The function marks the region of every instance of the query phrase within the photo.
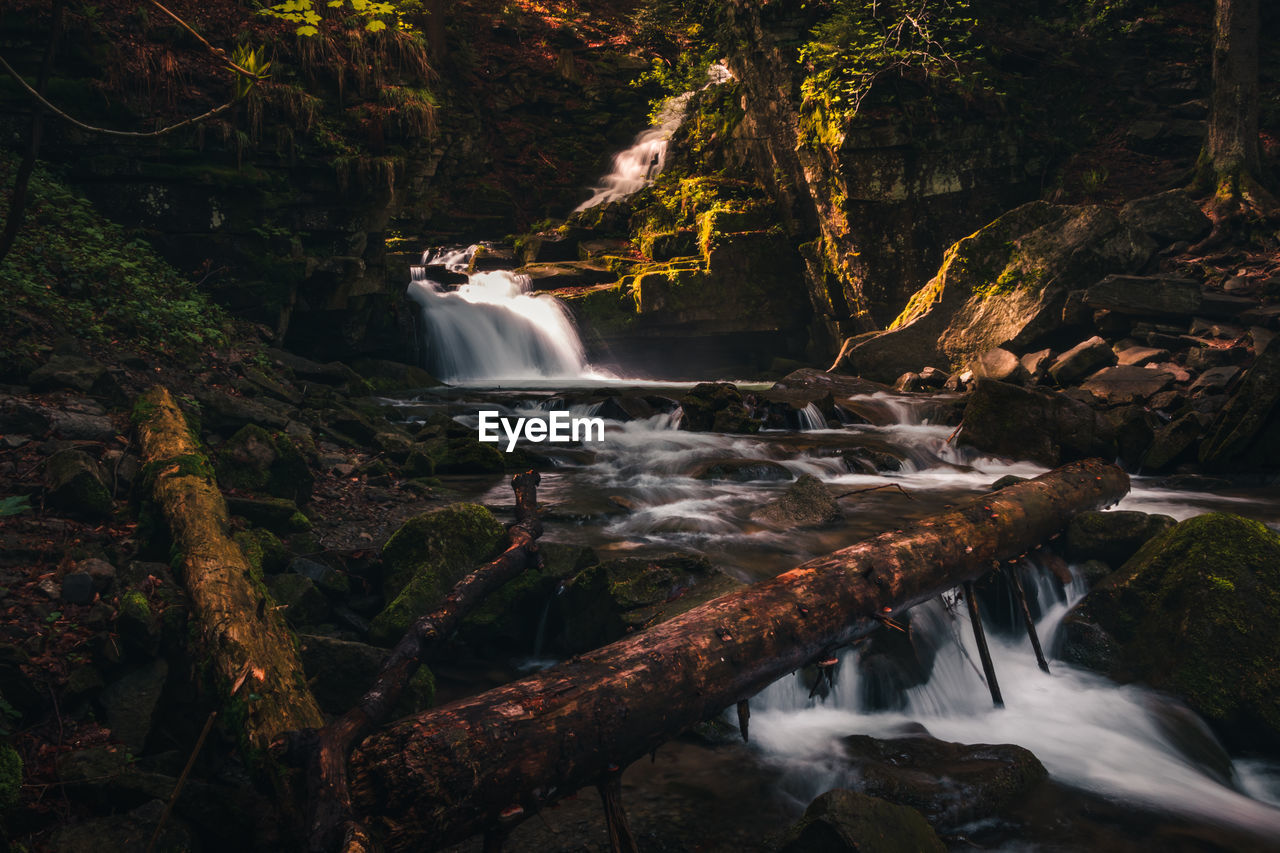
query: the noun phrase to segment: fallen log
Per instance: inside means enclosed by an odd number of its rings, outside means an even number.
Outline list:
[[[1114,503],[1128,491],[1128,477],[1120,469],[1096,459],[1061,467],[1033,480],[1010,486],[903,530],[890,532],[814,560],[781,575],[714,600],[662,624],[509,685],[389,725],[362,742],[349,764],[351,801],[364,826],[390,850],[435,849],[485,830],[498,834],[557,799],[591,783],[607,790],[614,774],[680,732],[753,695],[778,678],[874,629],[879,620],[991,571],[991,561],[1012,559],[1061,530],[1075,513]]]
[[[365,828],[352,816],[348,790],[347,760],[354,745],[378,726],[386,722],[418,668],[486,596],[527,569],[542,565],[537,541],[543,530],[537,507],[536,491],[541,475],[531,470],[511,478],[516,501],[516,522],[508,529],[506,550],[494,560],[461,579],[438,608],[418,618],[385,659],[378,678],[356,706],[319,731],[294,732],[279,740],[272,748],[294,766],[306,766],[308,851],[328,851],[340,847],[349,853],[371,849]]]
[[[241,732],[252,754],[262,755],[275,735],[285,731],[321,725],[324,719],[308,687],[295,643],[264,586],[229,533],[227,508],[207,458],[167,389],[157,386],[140,396],[133,413],[141,445],[144,476],[153,497],[167,521],[180,562],[180,578],[191,600],[203,653],[223,692],[223,717]]]

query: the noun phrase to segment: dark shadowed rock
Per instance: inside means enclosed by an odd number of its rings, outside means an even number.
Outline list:
[[[92,392],[97,384],[103,380],[106,375],[106,368],[94,360],[72,355],[56,355],[44,365],[33,370],[27,381],[34,391],[43,391],[67,389],[88,393]]]
[[[1097,371],[1079,386],[1108,406],[1116,406],[1141,403],[1172,386],[1175,377],[1170,373],[1159,370],[1133,366],[1113,366]]]
[[[976,384],[965,409],[963,427],[957,439],[960,443],[983,451],[1013,458],[1028,459],[1051,467],[1067,461],[1091,457],[1114,458],[1116,450],[1114,430],[1110,423],[1090,406],[1061,394],[1042,389],[1025,389],[1005,383],[983,380]]]
[[[811,803],[800,820],[789,830],[778,848],[779,853],[942,853],[946,847],[920,812],[910,807],[894,804],[881,799],[845,789],[834,789],[823,794]]]
[[[1200,311],[1202,302],[1201,286],[1196,280],[1156,276],[1109,275],[1086,290],[1084,301],[1089,306],[1142,317],[1189,317]]]
[[[868,794],[920,810],[934,827],[951,828],[995,815],[1049,776],[1041,762],[1026,748],[1010,744],[962,744],[943,741],[923,734],[883,740],[855,734],[842,740],[848,758],[861,774],[863,790]]]
[[[735,386],[729,383],[700,383],[679,400],[683,413],[680,422],[680,430],[709,431],[725,433],[756,433],[760,427],[760,421],[754,418],[743,404],[743,396]]]
[[[1280,417],[1277,413],[1277,402],[1280,398],[1280,345],[1273,340],[1244,374],[1227,404],[1219,413],[1199,451],[1199,460],[1208,467],[1215,469],[1234,467],[1273,467],[1280,464]]]
[[[1137,345],[1117,350],[1118,362],[1119,366],[1132,366],[1141,367],[1147,364],[1165,361],[1169,360],[1171,356],[1169,351],[1165,349]]]
[[[794,479],[794,475],[784,466],[771,460],[753,459],[734,459],[716,460],[700,464],[688,475],[694,479],[711,480],[729,480],[741,482],[756,481],[781,481]]]
[[[1129,201],[1121,208],[1120,217],[1123,222],[1153,238],[1161,247],[1179,241],[1195,241],[1209,232],[1211,223],[1186,189],[1175,189],[1154,195]]]
[[[48,505],[69,512],[91,518],[99,518],[111,515],[113,508],[112,499],[99,464],[86,453],[73,449],[66,449],[53,454],[46,462],[44,476],[45,500]]]
[[[1051,349],[1045,348],[1022,356],[1020,360],[1022,366],[1033,383],[1040,383],[1047,375],[1047,370],[1053,359],[1053,353]]]
[[[1096,559],[1114,566],[1120,566],[1148,541],[1176,524],[1172,517],[1132,511],[1088,511],[1076,515],[1068,526],[1066,540],[1068,558],[1077,561]]]
[[[135,753],[142,752],[152,725],[152,719],[168,674],[168,666],[164,659],[160,658],[128,673],[105,688],[100,695],[99,700],[105,711],[106,721],[114,739],[124,744]]]

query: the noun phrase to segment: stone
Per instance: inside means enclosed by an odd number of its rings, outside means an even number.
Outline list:
[[[82,451],[73,449],[63,449],[51,455],[45,464],[44,480],[45,490],[45,502],[49,506],[89,518],[105,518],[111,515],[114,508],[112,499],[100,467],[94,459]]]
[[[195,836],[183,820],[171,815],[161,825],[160,821],[165,811],[165,799],[159,796],[131,811],[60,826],[49,839],[48,848],[52,853],[98,853],[105,850],[118,851],[146,851],[159,826],[160,830],[155,843],[155,849],[172,853],[197,853],[206,848]]]
[[[254,399],[233,396],[217,391],[205,388],[197,391],[195,395],[200,404],[200,421],[204,430],[218,432],[225,436],[251,424],[267,429],[283,430],[289,422],[288,407],[283,404],[268,403],[265,398]],[[283,411],[278,407],[283,406]]]
[[[480,442],[474,432],[463,437],[434,439],[417,445],[405,461],[416,472],[425,471],[425,466],[413,453],[422,451],[431,461],[431,474],[485,474],[502,473],[506,464],[504,454],[493,444]],[[414,460],[411,466],[410,459]]]
[[[1115,353],[1102,337],[1093,336],[1061,354],[1049,368],[1049,373],[1056,386],[1065,387],[1103,368],[1116,364],[1118,359]]]
[[[298,636],[301,661],[309,684],[318,703],[326,713],[341,714],[356,706],[363,695],[373,684],[387,656],[387,650],[375,646],[317,635],[304,633]]]
[[[92,576],[83,572],[74,572],[64,576],[61,583],[60,598],[64,603],[75,605],[85,605],[91,603],[94,593],[94,581]]]
[[[840,451],[846,465],[851,472],[872,474],[888,471],[898,471],[902,469],[903,460],[889,450],[877,447],[867,446],[858,446]]]
[[[1171,362],[1156,363],[1148,364],[1145,369],[1165,372],[1171,375],[1176,383],[1187,383],[1192,380],[1193,375],[1190,371],[1175,363]]]
[[[458,503],[414,517],[405,522],[387,542],[382,551],[383,587],[389,603],[373,621],[370,637],[374,642],[382,644],[397,641],[415,619],[439,605],[454,585],[497,549],[505,534],[505,529],[486,508],[476,504]]]
[[[321,562],[305,557],[296,557],[288,564],[288,570],[308,578],[321,590],[336,596],[344,596],[350,592],[350,582],[347,575]]]
[[[276,603],[285,608],[285,615],[290,624],[295,627],[319,624],[327,620],[331,613],[331,605],[326,597],[311,579],[299,574],[283,573],[266,578],[266,585]]]
[[[1114,212],[1095,206],[1055,206],[1040,201],[1018,207],[948,249],[938,274],[916,294],[885,332],[863,338],[849,347],[848,360],[854,372],[871,379],[887,381],[927,363],[962,366],[995,346],[1020,353],[1061,328],[1069,292],[1086,288],[1107,273],[1136,271],[1154,254],[1155,244],[1149,237],[1122,223]]]
[[[373,392],[379,394],[403,393],[438,386],[442,383],[425,370],[416,366],[393,361],[365,358],[354,362],[351,367],[367,381]]]
[[[266,528],[277,534],[305,531],[311,529],[311,523],[291,500],[280,498],[249,498],[227,494],[225,498],[230,514],[242,517],[257,526]]]
[[[932,366],[926,366],[919,373],[921,383],[928,388],[942,388],[945,384],[949,376],[948,372]]]
[[[1014,384],[1024,384],[1030,379],[1030,374],[1023,366],[1017,356],[1007,350],[1000,348],[994,348],[983,353],[968,365],[976,378],[1010,382]]]
[[[1198,371],[1204,371],[1212,368],[1230,365],[1239,365],[1248,359],[1249,355],[1248,349],[1242,346],[1220,347],[1201,346],[1190,349],[1187,353],[1185,363],[1187,368]]]
[[[1157,276],[1109,275],[1086,290],[1084,304],[1114,312],[1145,317],[1162,317],[1177,318],[1193,316],[1200,311],[1202,304],[1201,286],[1196,280]]]
[[[7,397],[0,399],[0,433],[7,435],[17,434],[35,437],[41,437],[50,430],[53,418],[58,413],[56,409],[43,407],[19,398]]]
[[[1221,470],[1231,467],[1262,468],[1280,465],[1280,441],[1274,440],[1280,429],[1280,417],[1276,417],[1277,403],[1280,398],[1280,344],[1272,341],[1241,378],[1225,407],[1220,411],[1199,450],[1199,461],[1210,469]]]
[[[295,379],[326,384],[353,393],[367,393],[369,386],[361,376],[351,368],[340,362],[319,363],[280,349],[269,348],[265,350],[276,368],[288,371]]]
[[[1261,523],[1225,513],[1210,513],[1185,520],[1148,542],[1118,570],[1104,580],[1068,614],[1067,623],[1089,626],[1095,643],[1109,646],[1112,654],[1099,656],[1074,648],[1077,638],[1068,630],[1068,649],[1109,675],[1123,681],[1139,680],[1154,688],[1174,693],[1210,722],[1231,745],[1266,750],[1280,745],[1280,548],[1280,537]]]
[[[744,404],[742,395],[736,387],[729,383],[699,383],[679,400],[683,412],[679,427],[683,430],[754,434],[760,429],[760,421],[753,417]]]
[[[794,474],[780,463],[771,460],[735,458],[716,460],[699,464],[688,475],[694,479],[709,480],[729,480],[738,482],[761,481],[785,481],[794,479]]]
[[[609,396],[604,400],[597,411],[596,416],[611,420],[622,422],[637,420],[646,420],[654,415],[655,411],[652,405],[642,397],[630,395]]]
[[[1233,341],[1243,338],[1245,331],[1241,326],[1196,316],[1191,323],[1188,330],[1189,335],[1199,338],[1215,340],[1222,339]]]
[[[1154,433],[1150,447],[1142,459],[1142,468],[1152,471],[1168,470],[1176,463],[1194,455],[1189,452],[1204,433],[1209,418],[1199,412],[1188,412],[1166,424]]]
[[[52,431],[61,438],[80,441],[106,442],[117,436],[118,432],[110,418],[104,415],[96,415],[55,409],[50,414]]]
[[[1194,242],[1210,232],[1211,222],[1186,189],[1175,189],[1154,195],[1133,200],[1123,205],[1120,212],[1120,219],[1130,226],[1152,237],[1159,245],[1164,246],[1179,241]]]
[[[914,809],[846,789],[834,789],[821,795],[810,804],[801,819],[789,829],[777,848],[778,853],[943,853],[947,848],[921,813]]]
[[[92,580],[94,589],[100,592],[109,588],[115,580],[117,572],[115,567],[108,561],[98,558],[89,558],[76,564],[76,571],[87,574]]]
[[[1171,373],[1134,366],[1112,366],[1098,371],[1083,382],[1080,387],[1108,406],[1116,406],[1141,403],[1172,386],[1175,377]]]
[[[123,744],[136,754],[142,752],[152,727],[152,720],[168,675],[168,663],[162,658],[157,658],[149,663],[131,671],[107,686],[100,694],[99,701],[105,711],[106,723],[112,734],[113,739]]]
[[[920,392],[923,388],[923,384],[919,373],[912,372],[908,372],[899,377],[893,384],[894,390],[900,392],[905,393]]]
[[[1066,557],[1074,561],[1100,560],[1112,566],[1119,566],[1135,554],[1143,544],[1176,524],[1172,517],[1132,511],[1085,511],[1074,516],[1068,526],[1066,536]]]
[[[839,519],[843,514],[830,490],[817,478],[809,474],[802,474],[787,490],[782,497],[752,512],[751,519],[775,524],[802,527],[823,525]]]
[[[55,355],[44,365],[35,369],[28,378],[27,382],[34,391],[48,391],[69,389],[85,393],[92,393],[95,387],[104,380],[107,374],[105,366],[93,360],[72,355]]]
[[[1240,368],[1228,365],[1210,368],[1203,373],[1191,384],[1190,391],[1193,397],[1197,396],[1217,394],[1227,391],[1236,377],[1240,375]]]
[[[1140,367],[1150,363],[1169,360],[1171,356],[1169,351],[1165,349],[1141,346],[1133,346],[1117,352],[1118,366],[1135,366]]]
[[[949,830],[974,821],[994,817],[1048,777],[1046,769],[1030,751],[1012,744],[964,744],[942,741],[923,733],[883,740],[861,735],[851,735],[841,741],[850,762],[860,775],[862,789],[868,794],[919,810],[933,826]]]
[[[314,477],[305,459],[292,439],[282,432],[269,432],[253,423],[243,427],[217,448],[213,462],[218,481],[221,487],[265,494],[299,503],[309,501],[314,483]]]
[[[957,438],[958,443],[987,452],[1013,458],[1028,459],[1049,467],[1073,460],[1094,457],[1113,459],[1117,453],[1114,430],[1109,421],[1090,406],[1061,394],[1043,389],[1026,389],[1005,383],[981,379],[970,394],[964,413],[963,427]]]
[[[1040,383],[1047,375],[1047,370],[1053,359],[1053,353],[1051,349],[1045,348],[1023,355],[1020,360],[1022,366],[1033,383]]]

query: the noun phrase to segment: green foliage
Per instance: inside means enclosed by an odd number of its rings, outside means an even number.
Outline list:
[[[16,495],[0,499],[0,518],[18,515],[32,509],[28,495]]]
[[[379,2],[375,0],[326,0],[324,7],[359,23],[367,32],[380,32],[391,27],[407,27],[402,17],[411,7],[415,9],[421,4],[409,2]],[[285,0],[285,2],[262,8],[259,13],[298,25],[295,31],[300,36],[313,36],[319,34],[319,26],[324,19],[313,0]]]
[[[992,52],[982,37],[981,22],[973,16],[968,0],[895,0],[870,4],[845,0],[835,3],[832,15],[812,28],[809,40],[799,48],[799,59],[808,73],[800,88],[809,122],[810,141],[833,144],[846,124],[872,97],[890,100],[888,81],[953,92],[967,99],[1000,97],[989,66]]]
[[[251,48],[244,44],[236,46],[232,56],[232,62],[246,71],[256,75],[259,79],[267,77],[272,62],[265,60],[265,49]],[[250,80],[238,74],[235,79],[235,95],[237,99],[245,96],[255,81]]]
[[[226,315],[196,287],[161,260],[143,240],[99,214],[91,204],[38,165],[31,179],[26,221],[11,251],[0,266],[0,298],[10,310],[50,320],[81,337],[100,343],[126,343],[142,350],[181,354],[225,342]],[[0,151],[0,203],[5,205],[19,161],[12,152]]]

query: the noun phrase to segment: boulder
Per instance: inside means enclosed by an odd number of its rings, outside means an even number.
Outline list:
[[[226,494],[225,498],[229,513],[243,518],[255,525],[268,529],[277,534],[305,531],[311,529],[311,522],[297,507],[291,500],[280,498],[250,498]]]
[[[387,650],[370,645],[313,634],[299,634],[300,655],[306,676],[318,703],[326,713],[341,714],[355,706],[377,677],[387,656]],[[430,705],[430,696],[419,697],[418,704]]]
[[[943,853],[947,848],[920,812],[907,806],[897,805],[875,797],[845,789],[834,789],[821,795],[810,804],[799,821],[789,829],[777,849],[781,853]]]
[[[1131,227],[1148,235],[1161,247],[1180,241],[1194,242],[1209,233],[1212,224],[1186,189],[1174,189],[1158,194],[1133,200],[1122,206],[1120,213],[1121,220]]]
[[[651,558],[630,558],[606,561],[588,566],[564,582],[561,592],[553,597],[548,615],[548,637],[552,647],[561,654],[577,654],[617,640],[629,632],[639,630],[673,617],[742,585],[714,568],[705,557],[672,553]]]
[[[1145,544],[1131,559],[1097,586],[1068,616],[1067,648],[1072,658],[1124,681],[1135,680],[1177,694],[1235,744],[1260,750],[1280,745],[1280,536],[1260,523],[1226,513],[1212,513],[1185,520]]]
[[[1141,367],[1151,363],[1166,361],[1172,357],[1167,349],[1156,348],[1137,345],[1117,350],[1118,366],[1130,366]]]
[[[1190,392],[1193,396],[1198,396],[1219,394],[1228,390],[1234,380],[1240,373],[1240,368],[1229,365],[1223,365],[1205,370],[1191,385]]]
[[[375,393],[388,394],[418,390],[443,384],[422,368],[404,363],[378,359],[366,358],[355,361],[352,366],[355,371],[366,380]]]
[[[27,384],[35,391],[48,391],[68,389],[85,393],[94,393],[95,386],[100,386],[107,377],[106,367],[94,360],[72,355],[55,355],[45,364],[32,371],[27,380]]]
[[[45,503],[49,506],[89,518],[102,518],[110,516],[113,511],[113,502],[100,466],[92,457],[80,450],[66,449],[55,453],[46,461],[44,475]]]
[[[1040,383],[1047,375],[1047,371],[1054,358],[1052,349],[1045,348],[1022,356],[1020,362],[1032,383]]]
[[[419,444],[410,452],[406,462],[415,473],[425,470],[426,466],[416,459],[414,452],[422,452],[430,461],[430,473],[462,475],[467,474],[486,474],[501,473],[505,468],[505,457],[495,444],[481,442],[472,434],[460,437],[435,439]]]
[[[383,585],[389,604],[373,621],[371,639],[379,643],[395,643],[415,619],[439,604],[458,581],[496,551],[505,535],[505,529],[486,508],[475,504],[459,503],[411,518],[389,539],[382,551]]]
[[[1117,275],[1109,275],[1086,290],[1083,303],[1093,308],[1142,317],[1157,317],[1180,318],[1194,315],[1201,310],[1202,296],[1200,283],[1194,280],[1162,276]]]
[[[700,464],[691,471],[689,476],[695,479],[710,480],[728,480],[740,482],[759,481],[776,481],[791,480],[795,477],[785,466],[772,460],[739,458],[714,460]]]
[[[1103,368],[1116,364],[1118,359],[1115,353],[1103,338],[1094,335],[1063,353],[1053,362],[1048,371],[1054,383],[1061,387],[1067,386]]]
[[[1066,556],[1074,561],[1100,560],[1114,567],[1120,566],[1137,552],[1140,547],[1152,538],[1167,530],[1176,523],[1172,517],[1132,511],[1088,511],[1077,514],[1069,524],[1066,537]]]
[[[226,435],[251,424],[267,429],[282,430],[289,424],[289,406],[265,398],[253,399],[235,396],[208,389],[196,391],[196,398],[201,405],[199,415],[202,428]]]
[[[683,414],[680,421],[680,429],[694,431],[709,431],[725,433],[757,433],[760,427],[760,421],[754,418],[744,405],[742,395],[732,383],[699,383],[679,400]]]
[[[1199,461],[1210,469],[1242,468],[1253,469],[1280,466],[1280,415],[1277,411],[1277,402],[1280,398],[1280,345],[1273,339],[1241,378],[1229,400],[1219,413],[1199,450]]]
[[[281,432],[272,433],[256,425],[251,424],[243,427],[217,449],[214,459],[214,466],[218,481],[222,487],[261,493],[302,503],[310,499],[314,478],[302,454],[289,436]]]
[[[1006,457],[1026,459],[1051,467],[1073,460],[1094,457],[1113,459],[1116,453],[1114,427],[1090,406],[1062,394],[1042,389],[1026,389],[1005,383],[981,379],[971,393],[964,414],[963,427],[957,439],[961,444]]]
[[[849,346],[848,359],[855,373],[885,382],[925,364],[944,364],[957,368],[996,346],[1020,353],[1061,327],[1069,292],[1086,288],[1108,272],[1131,272],[1143,266],[1156,248],[1152,239],[1123,223],[1115,213],[1098,206],[1058,206],[1033,201],[1010,212],[949,248],[937,275],[910,299],[906,308],[885,332],[862,339]]]
[[[109,417],[102,415],[54,409],[49,413],[53,432],[63,439],[83,441],[106,442],[118,435],[118,431]]]
[[[1164,371],[1134,366],[1114,366],[1101,369],[1084,381],[1080,387],[1108,406],[1130,405],[1143,402],[1174,385],[1174,375]]]
[[[1046,769],[1030,751],[1012,744],[962,744],[938,740],[924,733],[883,740],[854,734],[841,740],[847,756],[860,775],[863,789],[867,794],[916,809],[935,827],[952,829],[973,821],[994,817],[1048,777]]]
[[[1030,375],[1017,356],[1007,350],[997,347],[983,353],[971,362],[968,367],[976,378],[1008,382],[1021,385],[1029,381]]]
[[[811,474],[802,474],[787,490],[782,497],[769,503],[753,512],[752,519],[772,524],[801,527],[817,526],[833,522],[843,516],[835,498],[822,482]]]
[[[328,600],[312,580],[302,575],[290,573],[268,576],[266,584],[274,601],[285,608],[284,613],[291,626],[298,627],[318,624],[328,620],[332,609]]]

